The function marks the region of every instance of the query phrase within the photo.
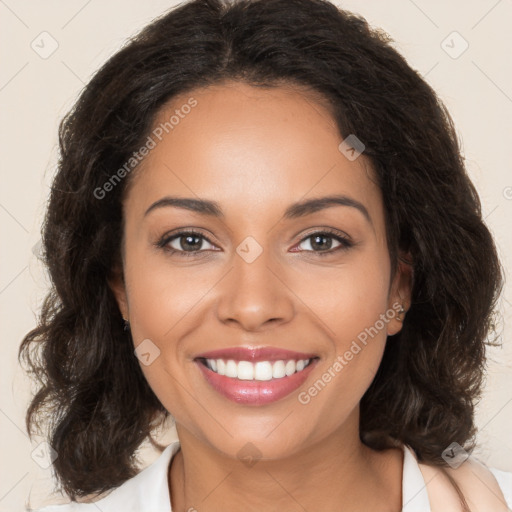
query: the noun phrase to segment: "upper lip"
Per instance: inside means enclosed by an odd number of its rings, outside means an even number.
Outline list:
[[[317,357],[315,354],[298,352],[274,347],[250,347],[238,346],[228,348],[215,350],[202,353],[196,356],[196,359],[218,359],[256,362],[260,361],[295,360],[305,360]]]

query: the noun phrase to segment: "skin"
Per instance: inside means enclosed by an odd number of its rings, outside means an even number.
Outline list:
[[[176,421],[181,448],[169,467],[169,484],[173,511],[224,511],[228,502],[230,510],[283,511],[313,510],[354,512],[372,510],[396,512],[401,509],[402,450],[390,449],[379,453],[363,445],[359,438],[359,403],[379,368],[387,337],[400,331],[402,324],[395,316],[306,406],[298,402],[298,393],[309,388],[358,337],[398,301],[406,310],[410,301],[411,269],[401,265],[392,277],[386,238],[383,199],[364,154],[352,162],[337,148],[343,140],[324,104],[306,91],[288,85],[264,90],[239,82],[228,82],[175,98],[159,114],[154,126],[165,121],[192,96],[198,103],[149,154],[133,179],[123,205],[125,220],[123,270],[110,282],[123,316],[130,321],[135,346],[149,338],[161,353],[149,366],[140,365],[152,389]],[[279,347],[316,354],[320,359],[304,385],[281,400],[262,406],[247,406],[231,402],[209,387],[193,359],[202,352],[239,345]],[[356,208],[338,204],[295,219],[283,219],[284,210],[293,203],[335,194],[345,195],[363,204],[372,222]],[[168,195],[215,200],[224,213],[222,219],[170,206],[147,210],[153,203]],[[182,253],[172,254],[157,245],[162,236],[192,228],[204,235],[192,249],[183,236],[167,244]],[[350,248],[338,250],[341,242],[329,237],[318,249],[310,235],[331,227],[354,243]],[[235,249],[250,235],[264,250],[251,264],[241,258]],[[255,465],[247,466],[236,454],[250,441],[260,453]],[[201,251],[189,257],[184,252],[197,248]]]

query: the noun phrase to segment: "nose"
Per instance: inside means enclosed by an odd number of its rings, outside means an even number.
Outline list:
[[[276,267],[268,256],[265,250],[256,260],[249,263],[236,254],[233,259],[233,267],[226,277],[219,284],[219,294],[216,313],[218,318],[222,323],[235,325],[247,331],[260,331],[270,327],[289,322],[293,317],[295,313],[293,293],[286,281],[286,274],[281,267]]]

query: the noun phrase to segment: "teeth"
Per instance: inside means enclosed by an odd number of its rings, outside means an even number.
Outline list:
[[[311,359],[300,360],[296,361],[295,360],[261,361],[254,363],[247,361],[240,361],[217,359],[206,359],[206,366],[211,370],[221,375],[242,380],[250,380],[265,381],[273,379],[277,379],[292,375],[297,372],[299,372],[309,365]]]
[[[254,366],[255,370],[254,371],[254,380],[258,380],[263,381],[272,379],[272,363],[267,361],[259,361]]]
[[[236,362],[232,360],[228,360],[226,363],[225,371],[225,375],[228,377],[236,378],[238,375],[237,366]]]
[[[274,362],[272,369],[272,377],[275,378],[281,378],[285,376],[286,375],[285,370],[285,365],[284,361],[281,360],[279,361]]]
[[[243,380],[253,380],[255,371],[254,366],[252,363],[245,361],[241,361],[238,363],[237,370],[237,378]]]
[[[296,364],[294,360],[288,360],[285,366],[285,375],[288,376],[293,374],[296,370]]]

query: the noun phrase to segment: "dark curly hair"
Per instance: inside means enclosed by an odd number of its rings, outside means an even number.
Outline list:
[[[23,338],[18,355],[41,385],[27,409],[26,422],[30,436],[44,424],[48,429],[48,441],[59,454],[53,465],[61,487],[73,499],[115,488],[138,472],[134,455],[140,445],[169,415],[144,378],[108,280],[121,260],[123,225],[122,200],[137,168],[99,200],[97,192],[146,141],[157,113],[175,96],[205,86],[235,79],[257,87],[300,86],[326,100],[343,139],[353,133],[361,140],[383,195],[388,246],[393,269],[397,268],[401,255],[409,255],[413,271],[412,303],[400,333],[387,343],[380,368],[361,402],[360,433],[363,442],[377,451],[403,442],[413,448],[419,460],[443,467],[442,451],[454,440],[471,452],[475,445],[474,406],[480,396],[485,366],[485,346],[494,330],[493,315],[503,282],[502,270],[491,234],[483,222],[478,194],[467,175],[451,117],[432,89],[404,60],[385,33],[370,28],[364,19],[340,9],[326,0],[193,0],[178,5],[147,26],[102,66],[84,89],[74,107],[62,121],[59,129],[60,156],[42,232],[44,260],[51,278],[51,288],[43,303],[38,325]]]

